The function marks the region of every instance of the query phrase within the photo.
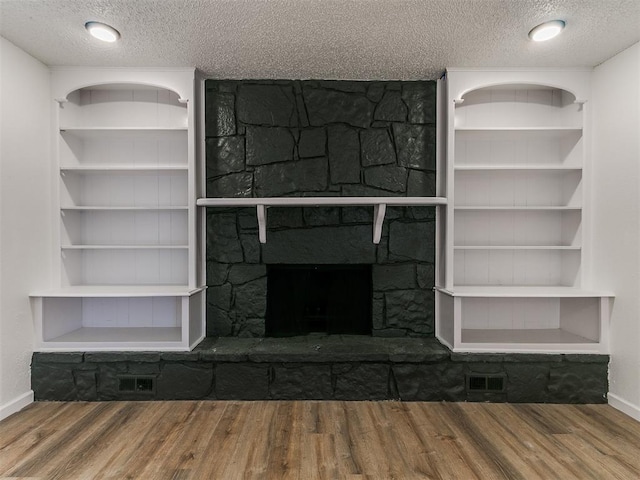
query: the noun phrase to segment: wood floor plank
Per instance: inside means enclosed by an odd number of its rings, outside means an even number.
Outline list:
[[[37,403],[0,423],[0,479],[93,480],[199,480],[203,479],[244,480],[335,480],[449,480],[533,479],[636,480],[640,477],[640,424],[605,405],[538,405],[372,402],[302,402],[282,401],[260,402],[183,401],[171,402]]]

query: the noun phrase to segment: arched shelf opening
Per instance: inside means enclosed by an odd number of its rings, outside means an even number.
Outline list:
[[[129,129],[186,129],[188,125],[188,114],[187,101],[172,89],[145,82],[128,82],[126,83],[94,83],[71,90],[61,99],[57,99],[60,105],[59,114],[59,125],[61,130],[80,129],[88,130],[100,128]]]
[[[454,100],[455,106],[455,129],[498,128],[525,129],[581,129],[583,123],[582,114],[584,101],[578,99],[574,93],[566,89],[540,83],[497,83],[467,90]]]

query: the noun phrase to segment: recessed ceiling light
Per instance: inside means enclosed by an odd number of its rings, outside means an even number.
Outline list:
[[[100,40],[107,42],[115,42],[120,38],[120,34],[117,30],[112,27],[108,25],[103,23],[90,21],[90,22],[85,23],[85,27],[90,34],[94,37]]]
[[[565,26],[565,22],[561,20],[555,20],[543,23],[533,28],[529,33],[529,38],[534,41],[539,42],[546,41],[551,39],[555,37],[561,33]]]

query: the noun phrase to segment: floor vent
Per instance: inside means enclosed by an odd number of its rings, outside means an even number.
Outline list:
[[[118,377],[119,381],[118,388],[119,392],[136,393],[145,393],[150,394],[155,393],[155,376],[141,376],[123,375]]]
[[[467,376],[466,387],[467,391],[480,392],[505,392],[505,378],[504,374],[472,374]]]

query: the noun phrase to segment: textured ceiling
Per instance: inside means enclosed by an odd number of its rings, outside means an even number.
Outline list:
[[[438,77],[446,66],[467,67],[523,66],[528,67],[590,67],[601,63],[640,39],[640,0],[154,0],[0,0],[0,34],[47,65],[114,66],[195,66],[213,78],[429,79]],[[534,25],[555,18],[566,20],[567,27],[561,37],[548,43],[537,44],[528,40],[527,33]],[[89,20],[109,23],[121,32],[122,40],[116,44],[103,44],[88,36],[82,25]]]

